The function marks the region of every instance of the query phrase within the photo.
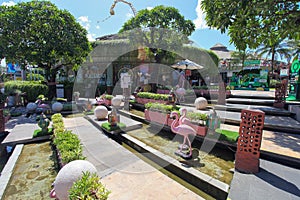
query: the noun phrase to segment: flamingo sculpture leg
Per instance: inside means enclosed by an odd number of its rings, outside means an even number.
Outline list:
[[[183,139],[183,143],[178,153],[181,156],[185,158],[188,158],[192,156],[192,148],[191,143],[189,139],[189,135],[191,135],[195,136],[196,135],[196,131],[190,126],[185,124],[180,124],[176,126],[177,123],[179,123],[179,117],[177,112],[172,112],[170,116],[172,119],[175,115],[175,120],[172,122],[171,127],[172,132],[173,132],[179,135],[183,136],[184,140]],[[187,155],[182,152],[182,148],[183,146],[187,141],[189,146],[190,151],[188,155]]]

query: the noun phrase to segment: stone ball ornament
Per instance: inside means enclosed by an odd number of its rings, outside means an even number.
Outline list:
[[[117,97],[113,97],[111,102],[112,104],[112,106],[116,107],[120,107],[122,102],[122,97],[120,96],[115,96]]]
[[[208,104],[207,100],[205,99],[207,98],[202,97],[198,97],[197,99],[196,97],[194,104],[197,110],[199,110],[206,109],[206,108]]]
[[[57,112],[61,112],[63,108],[63,104],[59,102],[54,102],[56,103],[52,104],[52,109],[53,111],[59,113]]]
[[[37,104],[32,102],[31,102],[27,104],[26,109],[29,113],[34,113],[37,107]]]
[[[88,161],[84,160],[74,160],[76,161],[72,161],[64,166],[58,173],[56,177],[54,182],[54,186],[50,193],[50,197],[53,198],[61,200],[68,200],[69,198],[69,194],[68,192],[74,183],[82,177],[83,172],[97,173],[97,169],[96,168],[93,164]]]
[[[95,117],[99,120],[104,119],[107,117],[108,113],[108,111],[106,107],[104,106],[97,106],[94,111],[94,113]]]

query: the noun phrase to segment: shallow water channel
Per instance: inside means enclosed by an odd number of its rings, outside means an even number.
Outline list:
[[[45,142],[41,143],[37,143],[24,145],[22,152],[17,162],[7,187],[3,196],[3,200],[23,200],[28,199],[33,200],[50,199],[49,194],[51,189],[51,185],[55,179],[57,173],[57,169],[56,158],[53,150],[52,150],[50,142]]]
[[[185,160],[179,156],[175,155],[175,151],[177,150],[179,145],[183,142],[183,138],[180,136],[178,136],[170,131],[166,130],[161,127],[150,125],[143,125],[143,128],[138,130],[128,132],[129,135],[139,140],[157,150],[165,154],[174,158],[183,163],[183,166],[192,167],[212,177],[225,183],[230,184],[233,177],[233,173],[229,171],[234,168],[234,152],[229,149],[216,147],[212,149],[208,148],[204,148],[203,143],[199,141],[194,140],[192,144],[193,150],[193,156],[191,160]],[[135,110],[131,110],[132,113],[141,116],[145,113]]]

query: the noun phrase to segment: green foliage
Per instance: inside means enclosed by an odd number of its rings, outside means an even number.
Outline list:
[[[111,192],[105,188],[105,186],[100,182],[100,178],[96,173],[84,172],[81,178],[82,179],[77,180],[72,186],[69,191],[69,199],[74,200],[90,200],[95,199],[106,200]]]
[[[166,101],[168,100],[168,96],[170,95],[166,94],[159,94],[148,92],[139,92],[137,95],[138,97],[143,98],[149,99],[162,100]]]
[[[80,143],[80,141],[77,135],[72,133],[71,131],[65,130],[64,131],[59,133],[55,133],[55,136],[53,140],[53,144],[56,145],[56,146],[60,153],[61,158],[63,163],[68,163],[74,160],[80,160],[85,159],[82,154],[82,147]]]
[[[119,32],[123,34],[128,37],[132,44],[138,43],[139,46],[144,46],[149,57],[153,57],[157,63],[162,63],[163,60],[174,60],[175,55],[172,51],[175,51],[175,49],[180,49],[182,45],[188,43],[188,36],[190,36],[195,29],[195,26],[191,20],[185,20],[183,16],[179,12],[176,8],[170,7],[166,7],[161,5],[155,7],[152,9],[144,9],[139,11],[136,16],[126,21]],[[173,49],[171,51],[167,51],[164,49]]]
[[[186,117],[192,121],[201,121],[199,120],[206,121],[208,119],[208,115],[205,113],[188,112],[187,112],[187,116]]]
[[[17,90],[18,90],[22,92],[26,92],[27,93],[28,101],[35,101],[38,95],[42,94],[46,96],[48,93],[48,89],[47,85],[41,84],[40,82],[36,81],[9,81],[5,83],[5,93],[7,94],[15,92]]]
[[[239,133],[234,131],[227,130],[221,129],[216,129],[216,133],[220,134],[219,140],[223,140],[231,142],[237,142],[238,136],[239,138]]]
[[[104,97],[105,99],[110,100],[115,96],[106,94]]]
[[[26,80],[29,81],[34,81],[32,80],[39,81],[45,81],[45,79],[43,75],[37,74],[27,74],[26,76]]]
[[[145,108],[149,110],[153,110],[158,111],[165,113],[169,113],[173,111],[179,111],[179,107],[177,106],[169,105],[158,103],[154,103],[148,102],[150,103],[145,104]]]
[[[117,123],[117,126],[111,126],[111,124],[107,122],[104,123],[103,124],[102,122],[101,127],[108,131],[112,131],[119,130],[126,127],[127,126],[123,123]]]
[[[81,160],[86,158],[82,155],[82,147],[80,143],[80,141],[77,135],[72,133],[72,131],[65,130],[65,129],[62,116],[60,113],[55,113],[57,114],[52,115],[51,119],[52,121],[52,126],[54,130],[53,140],[53,144],[56,145],[57,148],[60,153],[61,158],[63,163],[65,164],[74,160]]]
[[[49,1],[29,1],[27,2],[20,2],[13,6],[0,6],[0,42],[1,40],[0,55],[1,58],[6,57],[7,62],[18,62],[23,68],[28,63],[34,64],[45,69],[48,80],[55,79],[56,71],[63,66],[71,67],[76,70],[80,64],[85,61],[87,56],[91,49],[90,44],[87,38],[87,32],[67,10],[59,10],[54,4]]]
[[[269,87],[271,88],[275,88],[276,84],[281,83],[281,81],[280,80],[272,79],[270,81]]]
[[[53,129],[51,128],[49,128],[47,132],[45,132],[40,129],[35,130],[33,134],[33,138],[39,137],[47,135],[52,135],[53,133]]]
[[[298,29],[300,22],[300,17],[299,2],[297,1],[243,1],[221,0],[203,0],[201,3],[201,8],[205,11],[207,24],[211,27],[214,27],[224,33],[228,30],[231,40],[239,50],[244,50],[248,48],[255,48],[262,43],[266,45],[275,37],[269,34],[275,32],[278,37],[282,39],[289,38],[300,39],[300,33]]]

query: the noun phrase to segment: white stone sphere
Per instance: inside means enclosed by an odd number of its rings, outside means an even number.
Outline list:
[[[36,110],[37,106],[37,104],[32,102],[31,102],[27,104],[26,108],[28,112],[34,112]]]
[[[83,173],[84,172],[97,173],[97,170],[94,165],[89,162],[85,160],[74,160],[76,161],[72,161],[64,166],[58,173],[55,180],[54,184],[54,188],[57,199],[62,200],[68,200],[69,198],[69,194],[68,192],[72,186],[74,182],[75,182],[81,178]]]
[[[63,107],[63,104],[59,102],[55,102],[52,106],[52,110],[55,112],[59,112],[62,111]]]
[[[186,94],[186,90],[183,88],[180,88],[176,89],[176,94],[180,96],[184,96]]]
[[[208,104],[207,100],[203,97],[198,97],[198,99],[197,97],[194,103],[194,104],[196,108],[196,109],[201,110],[202,109],[206,109],[206,108]]]
[[[108,113],[108,111],[106,107],[104,106],[97,106],[94,111],[94,115],[95,115],[97,119],[105,119],[107,117]]]
[[[114,97],[113,97],[111,102],[112,104],[112,106],[119,107],[121,105],[122,101],[122,97],[118,96]]]

